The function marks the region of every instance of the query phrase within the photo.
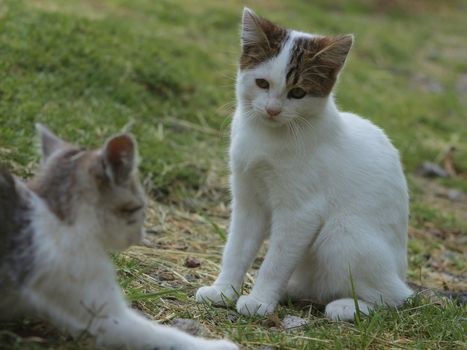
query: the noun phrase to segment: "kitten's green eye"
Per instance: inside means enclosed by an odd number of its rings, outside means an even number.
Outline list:
[[[303,89],[299,87],[295,87],[289,91],[288,96],[290,98],[299,99],[303,98],[306,94],[306,91]]]
[[[267,80],[263,79],[256,79],[256,84],[259,88],[264,89],[269,89],[269,84]]]

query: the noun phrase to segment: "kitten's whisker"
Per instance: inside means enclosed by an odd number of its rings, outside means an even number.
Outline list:
[[[236,105],[236,101],[234,100],[229,102],[228,102],[218,108],[218,113],[225,114],[229,114],[229,115],[233,113],[235,109]]]
[[[315,128],[314,127],[309,120],[305,118],[302,114],[297,113],[298,122],[299,121],[303,123],[311,129]]]

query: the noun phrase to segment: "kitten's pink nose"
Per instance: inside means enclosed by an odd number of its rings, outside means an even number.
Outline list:
[[[277,106],[272,106],[268,105],[267,107],[266,105],[266,111],[268,114],[268,115],[272,117],[277,115],[280,114],[281,110],[281,108]]]

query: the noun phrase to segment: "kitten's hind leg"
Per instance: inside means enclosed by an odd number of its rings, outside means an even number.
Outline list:
[[[326,305],[325,309],[325,313],[326,317],[334,321],[354,321],[355,316],[356,312],[356,307],[355,300],[351,298],[344,298],[342,299],[335,300]],[[361,300],[357,300],[358,306],[361,313],[368,316],[369,311],[374,307],[372,304],[365,302]]]

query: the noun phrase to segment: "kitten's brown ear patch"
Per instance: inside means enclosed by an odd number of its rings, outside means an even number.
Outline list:
[[[335,83],[339,72],[342,68],[345,62],[353,42],[353,35],[344,35],[340,36],[328,36],[307,38],[307,37],[296,38],[292,52],[287,73],[287,83],[292,86],[298,84],[308,92],[311,96],[320,97],[324,97],[330,94]]]
[[[36,125],[36,129],[39,135],[41,152],[43,161],[47,160],[53,153],[59,149],[68,144],[53,133],[45,126],[43,124],[37,123]]]
[[[243,9],[241,41],[242,47],[242,51],[240,59],[240,69],[250,69],[273,57],[277,56],[289,35],[288,31],[263,18],[259,17],[255,12],[247,8]]]
[[[126,180],[134,169],[136,153],[136,146],[135,142],[131,136],[127,134],[122,134],[112,138],[106,143],[104,151],[104,160],[110,171],[110,176],[116,183],[120,183]]]
[[[324,37],[321,39],[319,39],[319,45],[324,48],[317,54],[323,62],[325,62],[329,67],[335,69],[334,73],[338,73],[338,72],[343,66],[345,62],[353,43],[353,35],[350,34],[333,37]]]

